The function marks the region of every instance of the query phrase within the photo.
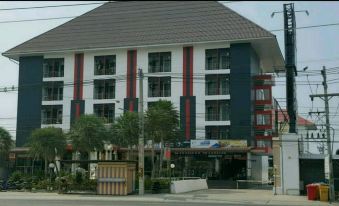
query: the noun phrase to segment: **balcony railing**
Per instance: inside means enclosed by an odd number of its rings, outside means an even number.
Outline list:
[[[42,118],[42,124],[62,124],[62,119],[61,117],[55,118],[57,117],[53,117],[49,118]]]
[[[228,121],[230,120],[229,115],[229,113],[220,114],[214,113],[207,113],[205,118],[207,122],[208,121]]]

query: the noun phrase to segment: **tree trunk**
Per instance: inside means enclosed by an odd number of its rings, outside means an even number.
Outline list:
[[[53,163],[56,169],[56,175],[59,176],[59,170],[57,164],[55,159]]]
[[[154,178],[155,172],[155,162],[154,164],[155,158],[155,152],[154,143],[154,139],[152,139],[152,148],[150,149],[152,149],[151,153],[152,151],[151,157],[152,167],[151,178]]]
[[[160,158],[159,162],[160,160],[159,165],[159,177],[161,177],[162,173],[163,158],[163,153],[164,149],[163,151],[164,146],[164,142],[162,137],[161,140],[161,147],[160,154]]]
[[[45,163],[45,169],[44,167],[45,179],[47,177],[48,167],[48,163],[46,158],[44,159]]]
[[[126,159],[129,160],[130,160],[130,151],[131,149],[129,145],[128,148]]]
[[[32,161],[32,174],[31,174],[33,177],[34,173],[34,168],[35,156]]]

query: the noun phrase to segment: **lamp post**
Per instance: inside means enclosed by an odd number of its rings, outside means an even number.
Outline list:
[[[170,171],[170,182],[171,184],[171,180],[173,169],[175,168],[175,164],[173,163],[171,163],[170,166],[171,170]]]
[[[52,182],[52,175],[51,177],[52,173],[52,172],[55,167],[56,166],[52,163],[49,163],[50,175],[50,185]],[[51,190],[50,186],[49,189],[50,190]]]

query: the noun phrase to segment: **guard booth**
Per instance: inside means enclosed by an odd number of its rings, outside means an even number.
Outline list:
[[[98,162],[97,167],[97,194],[102,195],[127,195],[132,193],[135,191],[136,169],[136,162],[130,161],[111,161],[107,162],[103,161],[104,162]]]

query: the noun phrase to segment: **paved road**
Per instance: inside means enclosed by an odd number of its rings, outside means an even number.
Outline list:
[[[137,206],[175,206],[205,206],[209,205],[214,206],[232,206],[259,205],[257,204],[244,204],[222,203],[199,203],[185,202],[181,203],[177,202],[141,202],[127,201],[129,202],[123,201],[96,201],[88,200],[84,201],[74,200],[12,200],[0,199],[0,206]],[[278,204],[274,206],[279,206]]]
[[[224,206],[233,205],[235,204],[219,203],[193,203],[163,202],[139,202],[127,201],[129,202],[121,201],[93,201],[63,200],[5,200],[1,199],[0,201],[0,205],[3,206],[137,206],[155,206],[159,205],[164,206],[205,206],[209,205],[216,206]],[[236,205],[239,206],[239,204]]]
[[[158,194],[152,195],[148,194],[141,197],[136,195],[124,196],[110,196],[88,195],[61,195],[53,193],[41,193],[19,192],[0,192],[0,206],[107,206],[154,206],[158,205],[171,206],[231,206],[236,205],[240,206],[249,205],[265,205],[284,206],[282,205],[306,206],[315,205],[313,206],[328,205],[327,203],[316,201],[307,201],[305,197],[299,196],[272,196],[272,191],[230,190],[202,190],[204,191],[199,191],[181,194]],[[333,204],[330,206],[339,205],[337,204]]]

